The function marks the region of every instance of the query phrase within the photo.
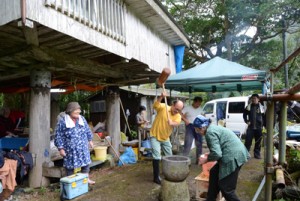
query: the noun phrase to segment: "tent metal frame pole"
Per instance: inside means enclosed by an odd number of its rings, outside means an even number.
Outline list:
[[[192,90],[192,87],[190,85],[189,87],[189,91],[188,89],[189,93],[189,105],[191,105],[191,99],[192,95],[191,97]]]

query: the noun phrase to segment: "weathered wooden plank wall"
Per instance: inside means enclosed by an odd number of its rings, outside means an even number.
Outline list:
[[[59,12],[52,7],[46,6],[45,2],[50,0],[43,1],[39,0],[27,1],[27,18],[37,22],[53,29],[71,36],[85,42],[128,59],[136,59],[148,65],[152,69],[159,72],[165,67],[171,67],[173,73],[175,72],[174,55],[173,48],[160,36],[151,29],[133,13],[134,11],[129,10],[124,5],[125,13],[124,11],[125,31],[125,44],[112,38],[102,33],[97,30],[82,23],[68,15],[68,11],[66,14]]]
[[[20,0],[1,0],[0,5],[0,25],[3,25],[13,20],[21,18],[21,11]]]
[[[164,36],[159,35],[155,30],[147,25],[146,19],[141,19],[134,14],[134,10],[130,10],[129,7],[126,18],[127,22],[126,26],[127,36],[126,40],[130,49],[128,49],[127,54],[147,64],[154,70],[161,73],[163,67],[170,67],[173,75],[175,72],[175,64],[173,47],[169,43],[164,40]],[[142,6],[134,9],[142,10],[145,14],[146,12],[149,16],[155,14],[153,10],[149,10],[149,7]],[[161,20],[160,18],[155,20]]]
[[[37,22],[43,25],[75,38],[92,45],[108,51],[121,56],[125,56],[125,45],[122,43],[106,35],[101,33],[97,30],[84,24],[85,23],[80,22],[67,14],[62,14],[64,13],[59,12],[52,7],[46,6],[45,1],[37,0],[31,0],[29,3],[27,0],[27,17],[32,20]]]
[[[124,3],[120,0],[64,0],[45,0],[45,5],[46,5],[82,23],[83,24],[100,32],[122,43],[125,43],[125,21],[124,19],[125,7]]]
[[[131,57],[143,62],[147,64],[154,70],[160,73],[164,67],[171,67],[173,73],[175,73],[174,54],[173,48],[165,41],[156,32],[149,27],[145,25],[141,19],[137,18],[133,13],[129,12],[127,14],[127,36],[126,40],[128,45],[127,52],[126,50],[127,57]]]

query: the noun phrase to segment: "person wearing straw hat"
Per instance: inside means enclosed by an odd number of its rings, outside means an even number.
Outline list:
[[[215,201],[220,190],[224,198],[228,201],[238,201],[239,199],[235,193],[239,171],[243,164],[247,162],[250,156],[246,148],[234,132],[224,127],[211,124],[211,120],[201,115],[198,115],[193,122],[196,132],[205,137],[208,147],[210,152],[205,154],[201,155],[199,159],[199,163],[202,164],[213,161],[217,161],[217,163],[211,168],[209,178],[209,187],[207,195],[207,201]]]
[[[57,125],[56,133],[54,142],[58,149],[60,154],[63,158],[63,165],[66,170],[67,176],[74,174],[74,169],[81,168],[81,173],[89,174],[89,165],[91,162],[89,147],[93,148],[93,144],[92,139],[93,135],[84,117],[80,115],[81,111],[80,105],[76,102],[70,102],[67,106],[65,113],[66,113],[59,121]],[[88,179],[88,184],[93,184],[96,182]]]

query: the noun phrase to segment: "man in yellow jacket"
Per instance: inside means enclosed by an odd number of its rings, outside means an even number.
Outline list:
[[[162,99],[167,95],[164,91],[160,97],[159,96],[153,105],[153,108],[158,112],[152,126],[150,133],[151,138],[150,139],[152,148],[153,164],[153,170],[154,182],[161,185],[161,181],[159,175],[159,162],[161,159],[161,151],[165,156],[172,155],[172,146],[169,137],[172,133],[174,126],[178,126],[181,121],[181,116],[180,114],[184,106],[182,101],[178,100],[174,101],[171,106],[165,105],[168,103],[161,103]]]

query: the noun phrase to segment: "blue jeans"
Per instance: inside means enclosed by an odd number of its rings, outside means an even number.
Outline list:
[[[186,131],[184,143],[184,147],[183,154],[184,156],[188,156],[190,152],[193,141],[195,138],[196,152],[196,159],[197,161],[199,157],[202,153],[202,138],[201,134],[196,133],[196,132],[194,128],[193,124],[188,124],[186,127]]]

